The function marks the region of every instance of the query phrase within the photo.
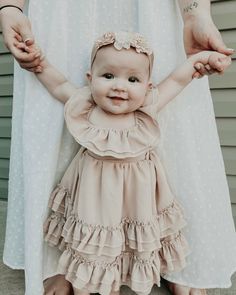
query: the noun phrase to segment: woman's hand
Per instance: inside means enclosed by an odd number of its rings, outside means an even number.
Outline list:
[[[23,42],[29,46],[34,44],[34,38],[32,33],[29,19],[22,13],[18,9],[12,7],[1,9],[0,15],[0,19],[4,38],[4,42],[6,46],[23,69],[34,71],[40,63],[40,59],[34,55],[36,53],[31,53],[25,52],[14,45],[16,41]]]
[[[27,68],[27,70],[33,72],[37,73],[41,73],[45,64],[44,59],[44,57],[40,49],[35,43],[27,46],[23,41],[21,42],[20,43],[17,39],[14,43],[14,46],[18,49],[25,53],[28,53],[28,55],[33,55],[35,59],[32,63],[31,61],[31,65],[34,64],[34,67]],[[22,68],[25,68],[24,65],[28,65],[26,64],[28,63],[22,62],[21,63]],[[39,60],[39,65],[38,63]]]
[[[73,295],[73,289],[71,283],[66,280],[64,275],[56,275],[54,276],[49,278],[44,281],[44,290],[45,290],[43,295]]]
[[[228,67],[231,63],[230,55],[234,54],[234,50],[227,48],[223,41],[220,33],[213,22],[211,18],[208,14],[205,15],[203,13],[192,16],[184,22],[184,43],[186,54],[189,56],[203,50],[213,50],[226,55],[230,58],[223,60],[224,64],[215,65],[214,69],[209,63],[205,66],[198,64],[197,70],[199,74],[195,74],[197,78],[215,73],[223,74]]]

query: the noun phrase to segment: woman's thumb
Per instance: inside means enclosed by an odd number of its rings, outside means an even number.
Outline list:
[[[234,49],[228,48],[226,46],[224,42],[221,37],[217,37],[216,36],[212,37],[209,41],[209,44],[212,49],[220,53],[227,55],[232,55],[235,51]]]
[[[32,45],[34,42],[34,37],[30,28],[24,28],[21,32],[21,36],[23,40],[24,43],[28,46]]]

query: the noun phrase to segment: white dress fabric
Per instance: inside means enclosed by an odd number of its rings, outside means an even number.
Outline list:
[[[229,194],[214,116],[213,108],[207,78],[193,82],[172,102],[158,115],[162,135],[159,153],[166,168],[171,186],[185,210],[188,226],[184,233],[192,253],[188,257],[188,265],[183,271],[164,277],[171,281],[197,288],[226,288],[231,286],[230,277],[236,269],[236,237],[231,210]],[[60,178],[73,157],[78,150],[78,146],[66,129],[63,118],[63,105],[51,97],[31,73],[23,72],[16,64],[15,74],[10,172],[7,227],[4,255],[4,262],[9,266],[16,269],[25,269],[26,279],[26,295],[41,295],[43,291],[42,279],[55,274],[57,253],[43,242],[43,223],[47,215],[47,206],[50,193]],[[153,82],[160,82],[179,63],[185,58],[182,42],[182,23],[177,3],[171,0],[127,0],[90,0],[47,0],[39,1],[31,0],[29,4],[29,15],[32,20],[32,27],[37,41],[51,62],[57,66],[71,81],[80,86],[85,83],[85,73],[89,66],[89,57],[94,40],[105,31],[129,30],[138,31],[148,38],[154,50],[155,58],[153,73]]]

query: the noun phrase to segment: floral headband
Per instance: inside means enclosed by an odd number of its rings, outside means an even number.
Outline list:
[[[150,72],[151,74],[153,64],[153,60],[154,58],[152,49],[149,46],[146,40],[141,34],[133,32],[129,32],[122,31],[118,32],[108,32],[104,34],[95,41],[92,51],[91,56],[91,67],[95,59],[97,51],[102,47],[113,44],[114,48],[118,50],[134,48],[135,49],[137,53],[142,53],[146,54],[149,60],[150,67]]]

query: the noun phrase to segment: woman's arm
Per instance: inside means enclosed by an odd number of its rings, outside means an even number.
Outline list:
[[[199,65],[200,64],[205,65],[209,64],[213,68],[218,68],[222,73],[226,67],[228,67],[231,62],[231,58],[223,54],[217,52],[209,51],[203,51],[189,57],[183,64],[178,67],[165,79],[158,85],[159,93],[158,107],[158,111],[162,109],[165,105],[177,96],[193,79]]]
[[[23,0],[9,0],[11,1],[7,0],[0,0],[0,8],[6,5],[14,5],[22,9],[23,9],[25,1]],[[8,8],[3,8],[6,9]],[[14,9],[13,7],[12,9]]]
[[[183,30],[184,44],[185,50],[187,55],[189,56],[203,50],[210,50],[217,51],[226,55],[231,55],[234,53],[234,49],[229,49],[223,41],[220,33],[216,27],[212,19],[211,14],[210,7],[211,5],[210,0],[178,0],[181,13],[183,18],[184,26]],[[208,74],[208,75],[218,71],[217,67],[213,69],[208,65],[204,67],[202,66],[198,71],[202,76]]]
[[[179,5],[180,9],[184,22],[189,20],[189,19],[194,17],[199,14],[203,14],[210,18],[211,18],[210,5],[210,0],[178,0]]]
[[[232,54],[232,50],[228,49],[227,48],[222,39],[220,33],[214,24],[211,15],[210,4],[211,6],[210,0],[178,0],[180,9],[184,23],[184,43],[186,54],[189,55],[196,53],[203,50],[213,50],[228,55]]]

